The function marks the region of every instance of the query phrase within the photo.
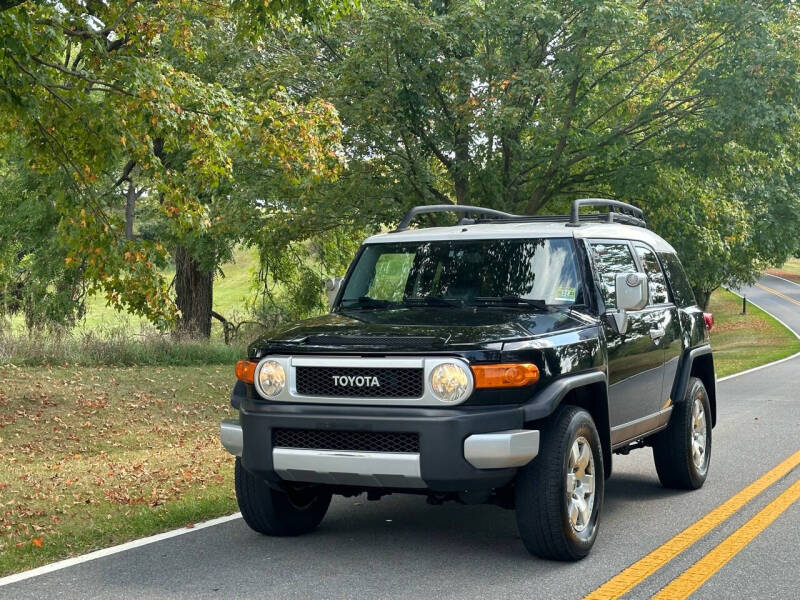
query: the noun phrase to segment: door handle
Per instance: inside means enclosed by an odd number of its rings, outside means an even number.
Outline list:
[[[653,328],[655,329],[650,329],[649,333],[651,338],[654,342],[658,342],[658,341],[665,336],[666,332],[664,328]]]

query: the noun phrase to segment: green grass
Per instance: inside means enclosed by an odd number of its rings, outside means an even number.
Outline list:
[[[168,368],[56,368],[0,367],[0,497],[4,501],[0,521],[0,576],[161,531],[236,511],[232,477],[233,459],[219,446],[218,422],[233,412],[229,404],[230,386],[233,380],[232,366],[220,366]]]
[[[717,290],[712,296],[709,309],[714,315],[715,324],[711,334],[711,339],[717,376],[721,377],[787,357],[800,351],[800,340],[790,331],[761,309],[749,304],[746,315],[741,315],[742,302],[739,297],[725,290]]]

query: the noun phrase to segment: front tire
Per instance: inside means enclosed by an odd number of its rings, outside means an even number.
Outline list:
[[[659,479],[662,485],[668,488],[693,490],[702,487],[707,477],[710,460],[712,434],[710,404],[708,394],[702,381],[697,378],[690,378],[684,401],[675,405],[667,428],[654,436],[653,443],[654,460]]]
[[[257,532],[271,536],[297,536],[315,530],[324,517],[331,501],[331,493],[326,491],[320,486],[307,486],[293,490],[281,491],[268,486],[266,482],[246,470],[241,464],[241,460],[237,456],[235,464],[235,488],[238,505],[244,520],[250,528]]]
[[[515,501],[517,524],[523,544],[531,554],[547,559],[573,561],[584,558],[589,552],[597,536],[599,516],[602,508],[605,479],[601,443],[594,423],[588,411],[572,406],[564,406],[550,419],[549,424],[542,432],[543,441],[540,454],[519,471],[515,484]]]

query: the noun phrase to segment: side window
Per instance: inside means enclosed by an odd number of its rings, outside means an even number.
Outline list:
[[[636,245],[636,250],[642,264],[644,271],[648,278],[649,288],[649,304],[653,305],[664,304],[669,302],[667,286],[665,277],[658,260],[654,252],[648,248],[640,245]]]
[[[380,255],[375,265],[374,274],[369,286],[368,296],[378,300],[399,301],[403,299],[406,283],[415,254],[408,252],[395,254],[385,253]]]
[[[679,307],[687,307],[696,305],[696,300],[692,288],[681,264],[678,258],[674,253],[658,253],[672,289],[675,302]]]
[[[628,244],[616,242],[607,243],[603,242],[592,242],[590,246],[593,265],[598,275],[602,295],[607,308],[616,308],[615,284],[616,274],[637,272],[638,270]]]

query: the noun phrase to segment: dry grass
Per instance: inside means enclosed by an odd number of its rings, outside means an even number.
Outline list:
[[[769,269],[768,272],[772,274],[797,283],[800,283],[800,258],[792,258],[780,268]]]
[[[235,511],[230,458],[219,445],[218,422],[233,411],[228,404],[233,371],[228,366],[164,368],[41,368],[0,366],[0,575],[5,574],[213,516]]]

